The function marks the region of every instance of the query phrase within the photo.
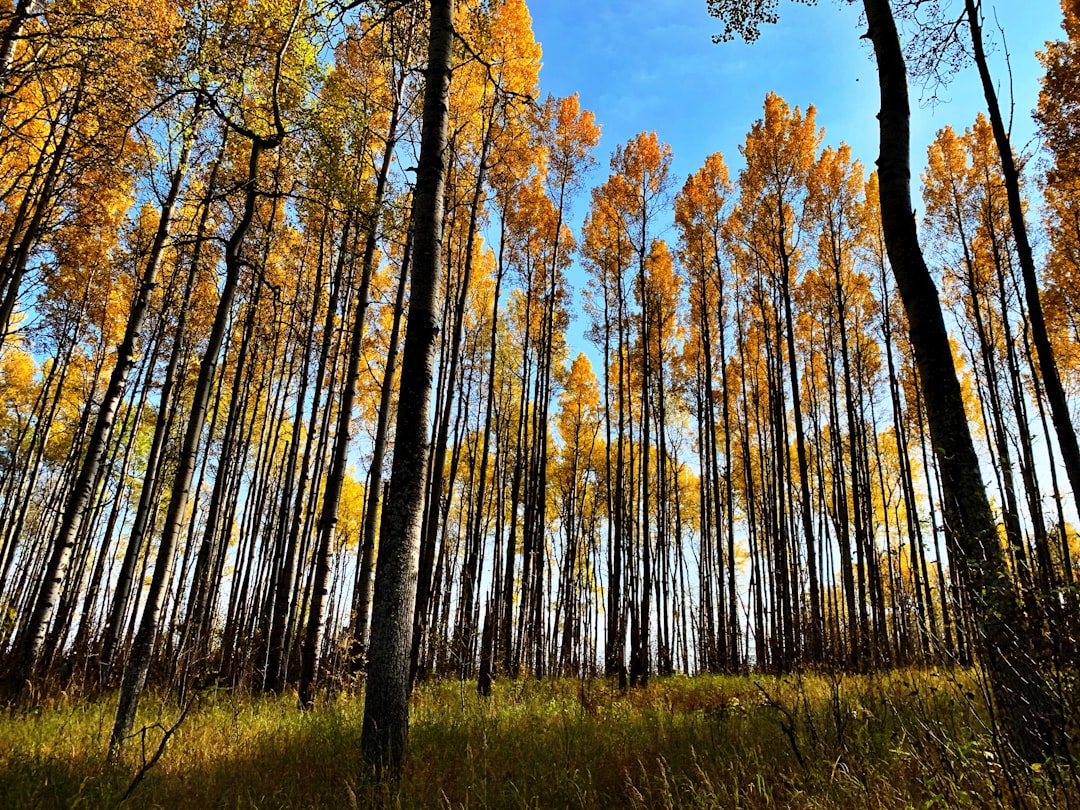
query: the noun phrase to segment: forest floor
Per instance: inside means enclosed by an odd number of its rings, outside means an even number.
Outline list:
[[[360,754],[363,697],[343,693],[304,713],[296,708],[295,696],[274,698],[216,689],[200,692],[177,727],[184,709],[174,698],[144,698],[136,733],[116,766],[105,762],[116,699],[81,701],[63,693],[33,711],[0,715],[0,808],[102,807],[235,808],[828,808],[1080,808],[1080,784],[1075,769],[1014,762],[993,732],[977,677],[970,673],[926,670],[862,676],[712,676],[654,678],[647,687],[622,691],[609,680],[501,680],[490,698],[478,698],[474,683],[439,681],[421,685],[414,695],[407,762],[398,786],[378,785],[366,774]],[[175,727],[159,760],[146,770],[126,801],[124,795],[154,755],[165,732]]]

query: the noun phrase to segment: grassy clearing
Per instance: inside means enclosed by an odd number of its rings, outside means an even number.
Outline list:
[[[995,744],[973,676],[907,672],[875,677],[679,677],[654,680],[647,689],[622,692],[605,681],[502,681],[490,699],[478,699],[472,684],[442,682],[423,685],[415,695],[408,762],[401,784],[393,789],[371,783],[358,756],[363,699],[350,695],[302,714],[292,699],[205,692],[169,741],[165,753],[122,806],[179,808],[438,807],[469,808],[901,808],[1080,807],[1080,791],[1073,777],[1047,765],[1033,769],[1013,763]],[[105,752],[114,709],[113,701],[80,702],[61,696],[32,713],[0,716],[0,808],[116,807],[143,762],[153,755],[164,730],[175,723],[182,709],[168,700],[144,700],[144,734],[129,743],[121,766],[107,766]]]

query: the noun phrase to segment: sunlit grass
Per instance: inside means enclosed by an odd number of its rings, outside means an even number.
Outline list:
[[[647,688],[623,692],[607,681],[500,681],[490,699],[477,697],[474,685],[445,680],[420,687],[413,702],[409,754],[399,786],[373,784],[359,756],[362,697],[346,695],[306,713],[297,710],[294,697],[270,698],[218,690],[203,693],[169,741],[165,753],[123,805],[127,807],[439,807],[498,808],[627,807],[954,808],[1069,806],[1078,793],[1047,767],[1034,770],[1014,764],[995,746],[976,681],[970,674],[903,672],[881,676],[702,677],[654,679]],[[112,699],[80,704],[61,695],[34,712],[0,716],[0,807],[115,807],[144,762],[153,756],[164,729],[174,725],[183,708],[166,699],[146,699],[136,728],[147,727],[126,746],[121,764],[109,767],[104,758],[114,710]]]

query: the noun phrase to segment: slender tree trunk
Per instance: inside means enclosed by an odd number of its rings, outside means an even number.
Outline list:
[[[30,677],[44,641],[48,623],[56,607],[81,525],[96,483],[109,436],[135,360],[136,346],[157,280],[170,230],[174,208],[186,174],[192,135],[188,135],[184,145],[159,217],[159,222],[141,282],[130,312],[124,336],[117,350],[115,364],[101,402],[90,438],[73,487],[68,496],[40,591],[30,620],[24,631],[24,641],[19,653],[15,676],[19,684],[25,683]],[[192,123],[192,128],[200,115],[197,101]]]
[[[145,685],[157,638],[161,611],[164,604],[174,554],[189,497],[192,476],[224,335],[240,273],[242,244],[253,220],[257,201],[257,184],[259,160],[265,149],[277,147],[281,139],[270,141],[254,138],[251,142],[243,213],[225,248],[226,274],[210,336],[202,360],[184,440],[181,450],[147,601],[124,675],[117,714],[109,745],[109,758],[115,760],[134,723],[138,703]]]
[[[490,333],[488,374],[478,480],[475,515],[471,532],[468,536],[466,558],[462,574],[462,606],[455,647],[462,675],[467,671],[466,658],[471,659],[476,629],[473,613],[473,607],[478,589],[479,559],[484,537],[484,522],[482,518],[486,496],[495,388],[498,323],[498,313],[502,280],[501,268],[496,277],[492,307],[492,320]],[[491,635],[486,621],[483,633]]]
[[[9,328],[24,274],[28,266],[31,252],[42,236],[47,215],[53,209],[54,199],[61,172],[67,161],[68,146],[75,131],[75,122],[81,110],[84,97],[86,81],[86,70],[82,69],[64,129],[52,154],[50,163],[37,198],[31,218],[9,261],[5,261],[0,269],[0,277],[7,283],[0,305],[0,347],[6,341],[10,333]]]
[[[1023,201],[1020,192],[1020,178],[1004,123],[984,50],[980,14],[981,0],[965,0],[965,11],[975,58],[1002,167],[1015,246],[1020,264],[1031,334],[1052,418],[1075,503],[1080,510],[1080,448],[1070,414],[1067,398],[1060,380],[1052,345],[1048,336],[1039,293],[1037,274],[1026,226]]]
[[[10,20],[0,36],[0,92],[5,92],[11,68],[14,53],[15,43],[21,36],[25,23],[34,12],[35,0],[17,0],[10,14]]]
[[[816,575],[817,563],[817,552],[812,520],[809,466],[806,444],[795,342],[790,284],[790,266],[785,258],[783,273],[783,292],[784,314],[787,336],[789,374],[792,393],[793,417],[796,436],[796,448],[800,485],[800,519],[810,575],[811,627],[809,633],[809,661],[820,662],[821,646],[821,629],[822,623],[819,608],[818,584]]]
[[[283,560],[275,575],[275,595],[268,646],[268,654],[264,684],[265,689],[280,693],[285,688],[289,640],[296,601],[295,592],[297,585],[296,569],[298,560],[303,559],[302,538],[305,534],[304,522],[309,480],[318,479],[318,473],[312,474],[312,454],[321,457],[324,429],[320,429],[320,410],[329,359],[331,355],[340,295],[345,283],[346,256],[353,220],[351,213],[346,220],[341,237],[324,320],[311,406],[299,474],[292,506],[288,519],[288,531],[284,538]],[[313,449],[318,435],[318,449]]]
[[[350,426],[359,378],[370,283],[373,271],[383,205],[396,139],[399,108],[395,108],[391,116],[386,143],[368,218],[359,289],[356,298],[347,368],[338,414],[331,465],[326,481],[315,556],[315,570],[305,638],[301,653],[299,699],[301,707],[313,704],[319,643],[322,639],[331,553],[346,470],[348,448],[351,436]]]
[[[487,160],[492,140],[491,122],[488,122],[483,132],[474,190],[470,205],[463,266],[457,299],[453,313],[453,325],[449,341],[449,361],[444,383],[445,394],[429,474],[428,505],[424,525],[415,612],[416,631],[412,640],[412,679],[416,678],[429,622],[427,617],[432,595],[433,575],[432,570],[440,526],[445,522],[439,519],[442,512],[449,509],[449,491],[453,484],[453,473],[445,483],[445,465],[452,409],[461,355],[463,326],[474,258],[475,237],[479,223],[480,208],[482,203]],[[444,484],[448,491],[445,507],[443,496]],[[456,471],[456,463],[450,466]]]
[[[371,577],[374,568],[376,535],[379,524],[379,510],[383,487],[383,469],[390,423],[391,402],[397,366],[401,324],[412,248],[412,235],[410,231],[406,240],[394,306],[394,314],[381,392],[375,439],[372,452],[371,471],[364,518],[362,547],[355,602],[353,637],[354,645],[354,662],[361,663],[366,655],[369,631],[371,604]]]
[[[893,350],[893,331],[889,303],[891,296],[885,278],[885,263],[882,256],[878,267],[881,273],[882,330],[892,410],[893,428],[896,445],[910,557],[910,568],[915,591],[915,601],[920,637],[920,651],[924,656],[930,652],[930,640],[938,635],[935,609],[925,563],[924,542],[921,525],[917,512],[917,505],[908,440],[907,428],[905,424],[906,415],[901,403],[899,384]]]

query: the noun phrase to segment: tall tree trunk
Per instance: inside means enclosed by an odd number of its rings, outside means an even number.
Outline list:
[[[69,142],[75,131],[75,122],[82,108],[87,77],[85,68],[80,72],[80,76],[62,133],[51,156],[51,160],[36,201],[32,216],[16,247],[0,268],[0,276],[6,285],[0,305],[0,347],[6,341],[10,333],[9,329],[23,278],[28,266],[31,252],[43,235],[43,229],[48,214],[53,210],[54,200],[61,172],[67,162]]]
[[[485,506],[495,390],[498,324],[498,313],[503,272],[501,266],[497,272],[493,296],[489,350],[488,374],[479,468],[475,513],[472,526],[467,538],[466,553],[462,574],[460,618],[456,629],[454,646],[462,677],[471,669],[471,657],[475,642],[476,625],[474,609],[479,583],[479,561],[485,533],[483,515]],[[483,632],[490,636],[489,622],[485,621]]]
[[[444,382],[444,398],[438,424],[433,457],[429,469],[428,506],[424,523],[414,622],[417,629],[412,640],[411,665],[413,680],[418,672],[422,647],[425,643],[433,584],[437,583],[438,577],[433,575],[433,566],[440,526],[446,521],[440,521],[440,515],[449,509],[449,500],[454,476],[452,472],[449,482],[445,482],[445,466],[450,424],[461,354],[464,321],[474,259],[475,240],[483,197],[486,166],[493,136],[490,120],[483,132],[475,185],[469,208],[469,216],[460,284],[453,314],[453,325],[449,341],[449,360]],[[448,490],[445,505],[443,497],[444,484]],[[452,470],[456,470],[456,464],[451,463]]]
[[[796,448],[800,485],[800,520],[810,576],[811,627],[809,633],[809,661],[816,662],[820,661],[821,641],[821,622],[817,576],[817,554],[811,510],[810,478],[796,354],[793,311],[790,288],[791,272],[789,261],[785,252],[782,286],[790,383],[792,392],[793,418],[796,437]],[[793,649],[791,654],[797,654],[797,650]],[[801,644],[801,639],[795,642]]]
[[[418,559],[429,446],[427,421],[430,404],[438,320],[435,309],[441,273],[441,251],[445,183],[448,107],[454,29],[452,0],[430,0],[430,28],[421,142],[413,209],[414,254],[409,311],[402,366],[402,382],[389,495],[382,522],[372,613],[373,622],[361,746],[365,760],[380,773],[385,768],[391,776],[399,775],[408,733],[409,666]]]
[[[391,402],[398,360],[401,321],[404,310],[404,299],[409,277],[409,265],[412,249],[412,234],[410,230],[406,239],[395,300],[393,320],[380,396],[380,401],[364,518],[362,545],[354,607],[353,641],[354,645],[354,664],[361,664],[366,656],[370,622],[371,578],[374,568],[376,535],[379,525],[379,509],[383,487],[383,469],[390,423]]]
[[[1039,762],[1056,752],[1054,705],[1029,654],[1018,599],[1005,566],[964,409],[964,403],[937,294],[918,241],[910,195],[910,113],[905,63],[889,0],[864,0],[864,8],[877,62],[881,97],[879,174],[882,218],[887,250],[908,317],[911,340],[921,380],[929,424],[941,472],[946,521],[962,554],[957,563],[973,611],[982,629],[982,649],[994,696],[1009,739],[1022,757]]]
[[[21,36],[26,22],[34,12],[35,0],[16,0],[10,14],[10,19],[0,38],[0,92],[6,93],[6,85],[10,73],[14,53],[15,43]]]
[[[189,308],[181,305],[173,339],[173,344],[160,396],[159,417],[156,423],[147,464],[147,469],[123,561],[114,592],[99,659],[103,670],[115,671],[115,654],[121,635],[134,580],[134,573],[142,547],[142,543],[156,505],[157,487],[167,440],[175,412],[172,406],[173,394],[182,355]],[[185,303],[189,298],[194,285],[201,257],[211,210],[211,199],[217,188],[217,175],[227,141],[226,130],[218,156],[211,168],[202,205],[187,276],[180,300]]]

